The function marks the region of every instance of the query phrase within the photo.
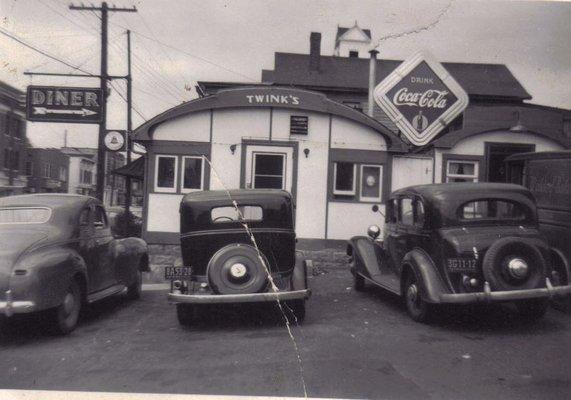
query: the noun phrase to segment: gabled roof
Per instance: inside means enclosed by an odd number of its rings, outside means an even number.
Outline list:
[[[360,29],[360,30],[367,35],[369,39],[372,39],[371,31],[368,29],[362,29],[355,25],[354,27],[348,28],[342,27],[338,27],[337,30],[335,42],[337,44],[340,38],[348,31],[356,27]]]
[[[370,59],[329,56],[321,56],[319,71],[312,71],[309,67],[309,55],[305,54],[283,53],[275,53],[275,70],[262,70],[262,82],[288,86],[297,86],[311,88],[318,90],[329,89],[350,90],[366,92],[368,88],[369,65]],[[468,94],[473,98],[481,98],[510,99],[519,101],[531,99],[530,95],[504,64],[451,63],[447,61],[444,66]],[[377,59],[376,82],[380,82],[403,62],[399,60],[391,60]]]

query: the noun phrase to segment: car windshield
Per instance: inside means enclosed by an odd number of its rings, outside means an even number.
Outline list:
[[[51,210],[47,208],[32,207],[28,208],[22,207],[14,207],[12,208],[4,208],[0,209],[0,224],[41,224],[47,222],[49,219],[51,214]]]
[[[466,220],[522,220],[526,219],[526,209],[521,205],[519,203],[493,199],[486,199],[482,200],[472,201],[462,205],[459,210],[460,218]]]

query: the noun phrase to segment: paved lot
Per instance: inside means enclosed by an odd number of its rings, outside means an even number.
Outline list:
[[[397,299],[373,288],[362,294],[350,290],[351,278],[347,270],[328,268],[327,273],[309,278],[314,294],[308,305],[307,319],[303,327],[293,329],[303,362],[303,373],[309,396],[328,397],[405,399],[571,399],[571,316],[551,310],[543,321],[531,324],[522,323],[508,308],[479,309],[472,313],[452,310],[450,315],[429,326],[411,322]],[[190,329],[178,326],[173,308],[165,302],[165,291],[145,291],[141,300],[131,303],[121,298],[110,299],[88,310],[77,330],[68,337],[45,336],[32,320],[18,325],[0,333],[0,388],[172,393],[303,396],[296,353],[279,315],[273,308],[244,307],[229,311],[217,311],[215,316]]]

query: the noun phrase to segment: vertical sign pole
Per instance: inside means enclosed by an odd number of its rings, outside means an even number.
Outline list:
[[[375,104],[373,95],[376,84],[376,73],[377,55],[379,52],[375,49],[369,50],[370,56],[369,78],[368,101],[368,108],[367,113],[370,117],[374,118],[374,104]]]
[[[131,164],[131,137],[130,137],[132,129],[132,87],[131,64],[131,41],[130,30],[127,30],[127,60],[128,64],[127,83],[127,132],[125,136],[127,155],[127,164]],[[126,176],[126,202],[125,207],[127,215],[130,215],[131,199],[131,176]]]
[[[101,121],[99,125],[97,160],[97,189],[96,187],[97,198],[102,201],[104,200],[105,180],[105,153],[104,139],[106,128],[107,91],[107,76],[108,72],[107,51],[108,29],[107,25],[108,21],[108,10],[107,3],[103,2],[101,6],[101,74],[100,85],[102,94],[101,115]]]

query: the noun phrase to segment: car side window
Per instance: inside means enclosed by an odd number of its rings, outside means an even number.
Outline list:
[[[425,223],[425,213],[424,206],[421,200],[419,199],[415,199],[414,204],[414,209],[415,213],[414,218],[414,224],[419,227],[423,227]]]
[[[95,207],[94,220],[94,225],[96,229],[103,229],[107,227],[107,219],[105,211],[101,206],[97,206]]]
[[[387,205],[385,218],[385,222],[388,223],[396,223],[397,221],[397,200],[395,199],[391,199],[387,201]]]
[[[413,199],[404,197],[400,200],[399,215],[400,217],[399,219],[402,225],[412,226],[414,224],[413,203]]]
[[[81,228],[88,228],[89,226],[89,218],[90,212],[89,208],[85,208],[87,209],[82,210],[80,214],[79,220],[79,224]]]

